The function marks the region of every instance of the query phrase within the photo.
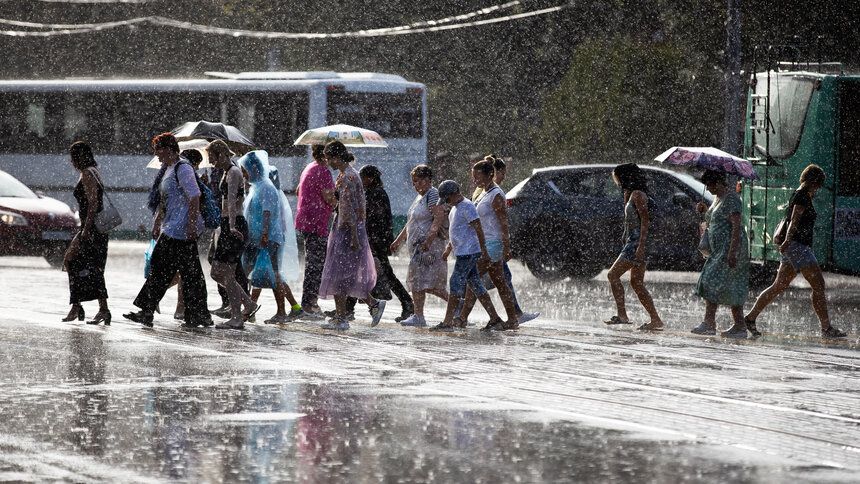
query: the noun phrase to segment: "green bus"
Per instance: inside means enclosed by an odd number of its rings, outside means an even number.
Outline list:
[[[749,251],[754,265],[753,278],[763,282],[771,282],[781,255],[772,241],[774,230],[782,218],[790,197],[799,184],[799,176],[805,167],[813,163],[822,167],[827,174],[825,186],[816,193],[813,203],[818,214],[815,230],[813,250],[823,270],[860,275],[860,75],[844,75],[840,64],[818,64],[818,72],[799,70],[787,71],[769,70],[751,76],[744,136],[744,157],[752,162],[761,181],[741,181],[740,190],[744,208],[743,218],[750,238]]]

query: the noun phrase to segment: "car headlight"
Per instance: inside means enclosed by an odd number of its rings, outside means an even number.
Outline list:
[[[11,212],[5,211],[0,210],[0,223],[11,226],[24,226],[28,225],[27,219],[23,216],[19,214]]]

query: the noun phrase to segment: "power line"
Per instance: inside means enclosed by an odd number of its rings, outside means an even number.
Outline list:
[[[248,38],[305,40],[310,39],[376,37],[433,32],[466,28],[511,21],[553,13],[564,9],[567,5],[547,8],[528,12],[489,19],[465,22],[461,21],[508,9],[521,4],[521,1],[513,1],[463,14],[436,20],[418,22],[402,26],[347,32],[325,33],[296,33],[232,29],[198,24],[157,16],[142,17],[119,21],[89,24],[54,24],[25,22],[7,19],[0,19],[0,24],[31,28],[50,29],[42,31],[20,30],[0,30],[0,35],[23,37],[46,37],[89,33],[144,23],[193,31],[209,34]],[[99,0],[78,0],[82,1],[101,1]]]

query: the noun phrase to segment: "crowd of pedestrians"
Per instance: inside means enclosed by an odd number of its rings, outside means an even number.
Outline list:
[[[254,150],[237,159],[224,141],[213,141],[205,150],[213,167],[211,184],[196,175],[200,153],[180,153],[177,138],[167,132],[153,139],[153,149],[161,165],[147,202],[154,215],[151,235],[154,241],[145,281],[133,303],[139,310],[123,316],[149,327],[169,286],[179,285],[179,302],[175,316],[187,327],[213,326],[211,313],[225,320],[216,329],[243,329],[262,306],[257,302],[262,289],[272,289],[277,312],[264,323],[283,324],[296,320],[323,321],[322,329],[347,331],[359,300],[367,306],[372,326],[377,326],[392,292],[402,306],[397,322],[404,326],[427,327],[424,309],[428,293],[447,301],[444,319],[430,331],[451,331],[468,326],[471,309],[478,301],[490,317],[484,331],[514,330],[540,314],[523,312],[517,299],[508,262],[512,256],[505,195],[499,185],[507,172],[504,160],[490,155],[474,164],[470,173],[477,188],[469,200],[452,179],[433,186],[433,169],[421,164],[410,172],[416,196],[407,213],[407,223],[396,239],[393,235],[391,207],[380,170],[372,164],[355,171],[355,156],[339,141],[312,148],[313,161],[302,172],[297,191],[298,206],[294,217],[266,151]],[[701,180],[715,198],[710,208],[699,202],[696,210],[705,216],[707,259],[694,292],[705,300],[704,319],[691,332],[703,335],[716,335],[715,313],[719,305],[730,307],[734,324],[720,335],[729,339],[760,335],[755,320],[764,309],[800,272],[812,286],[812,304],[825,338],[845,337],[845,333],[830,324],[822,274],[811,249],[816,214],[811,200],[826,178],[821,167],[810,165],[800,178],[801,185],[792,196],[785,213],[786,228],[779,243],[782,259],[775,282],[759,295],[750,313],[742,313],[749,283],[748,239],[740,219],[741,201],[722,172],[706,171]],[[95,227],[96,216],[103,208],[104,187],[89,145],[79,141],[70,148],[71,163],[81,174],[74,192],[83,221],[63,260],[69,279],[71,311],[63,321],[85,320],[82,301],[99,300],[99,311],[88,324],[111,324],[104,277],[108,237]],[[646,179],[637,164],[619,164],[611,175],[624,193],[624,246],[607,275],[617,311],[605,324],[629,324],[621,275],[630,272],[630,286],[651,319],[637,329],[660,332],[664,325],[644,281],[648,260],[652,210]],[[209,313],[205,280],[196,244],[203,231],[210,190],[219,201],[220,223],[209,251],[210,275],[218,285],[223,305]],[[405,244],[409,260],[404,288],[388,259]],[[303,239],[305,262],[301,302],[296,300],[288,282],[300,279],[297,236]],[[497,311],[487,290],[496,288],[504,310],[504,319]],[[323,313],[317,299],[334,299],[335,310]],[[453,253],[454,266],[448,278],[448,260]]]

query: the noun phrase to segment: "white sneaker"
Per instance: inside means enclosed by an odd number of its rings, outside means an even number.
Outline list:
[[[418,316],[414,314],[405,319],[400,321],[401,326],[423,327],[427,326],[425,319]]]
[[[376,304],[370,308],[370,314],[372,317],[371,327],[374,327],[378,325],[381,319],[386,304],[386,300],[377,300]]]
[[[303,318],[306,313],[301,309],[291,309],[290,313],[287,316],[287,321],[295,321],[295,320]]]
[[[518,323],[522,324],[523,323],[533,320],[540,316],[540,312],[531,313],[527,313],[523,312],[518,318]]]
[[[348,322],[344,320],[333,318],[330,322],[325,324],[321,325],[321,328],[325,330],[332,330],[343,331],[347,330],[351,327]]]

